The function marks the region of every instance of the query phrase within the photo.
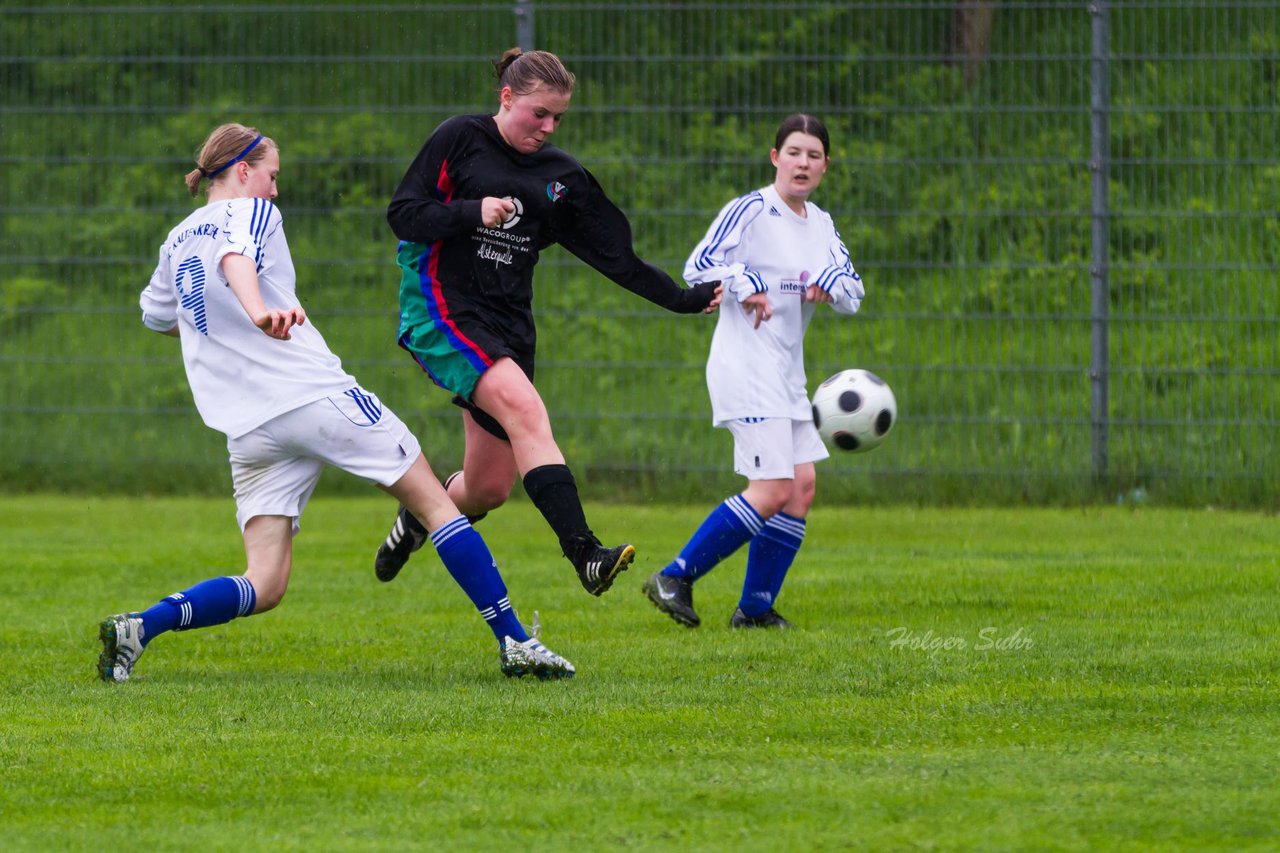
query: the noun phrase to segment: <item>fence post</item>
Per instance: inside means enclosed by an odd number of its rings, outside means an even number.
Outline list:
[[[1096,0],[1088,6],[1092,18],[1091,95],[1091,151],[1089,164],[1091,175],[1091,353],[1089,374],[1091,383],[1091,435],[1092,469],[1095,482],[1102,483],[1106,480],[1108,465],[1109,397],[1109,278],[1108,261],[1109,215],[1108,185],[1109,173],[1109,112],[1110,106],[1109,65],[1109,7],[1106,0]]]
[[[522,51],[530,51],[535,49],[534,30],[534,17],[533,0],[516,0],[515,6],[516,26],[516,42]]]

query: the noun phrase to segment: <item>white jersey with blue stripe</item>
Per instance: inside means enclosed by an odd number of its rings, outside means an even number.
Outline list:
[[[722,209],[685,264],[684,279],[692,284],[720,279],[725,285],[725,299],[721,306],[706,369],[715,425],[743,418],[780,417],[811,421],[803,356],[803,338],[818,303],[803,302],[808,285],[817,284],[832,296],[831,308],[842,314],[856,313],[865,291],[830,215],[809,201],[803,218],[785,204],[772,185],[734,199]],[[767,293],[773,316],[755,329],[755,319],[738,304],[754,293]]]
[[[294,270],[279,211],[268,199],[241,198],[211,203],[196,210],[171,231],[160,248],[158,264],[139,300],[145,325],[157,331],[167,331],[178,325],[185,368],[197,408],[206,424],[234,438],[300,406],[357,386],[310,320],[291,329],[291,341],[270,338],[253,324],[228,284],[220,265],[226,254],[241,254],[255,261],[261,294],[268,309],[285,309],[298,306]]]

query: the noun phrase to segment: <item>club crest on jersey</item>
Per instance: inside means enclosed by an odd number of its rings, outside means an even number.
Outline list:
[[[512,228],[519,222],[523,214],[523,203],[517,198],[512,196],[508,196],[503,199],[512,202],[514,209],[512,213],[499,226],[505,230]]]
[[[553,203],[563,198],[567,195],[567,187],[558,181],[553,181],[547,185],[546,190],[547,196]]]

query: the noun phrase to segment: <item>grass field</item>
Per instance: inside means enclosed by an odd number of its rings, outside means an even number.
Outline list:
[[[585,595],[531,506],[516,502],[482,523],[521,613],[540,610],[546,642],[578,665],[576,680],[551,683],[503,679],[489,632],[428,550],[390,585],[375,582],[370,557],[393,508],[389,500],[318,497],[307,511],[296,547],[293,587],[278,611],[216,628],[157,638],[126,685],[105,685],[94,678],[97,620],[243,565],[230,499],[0,498],[0,594],[7,607],[0,628],[7,674],[0,692],[0,815],[5,849],[737,849],[1275,849],[1280,842],[1280,735],[1276,517],[1254,514],[1113,507],[1078,510],[819,509],[778,608],[801,627],[788,633],[733,632],[725,626],[743,574],[738,555],[699,584],[696,601],[705,625],[691,632],[662,617],[639,593],[640,580],[670,556],[709,507],[592,506],[592,523],[609,538],[626,531],[641,550],[637,565],[601,600]]]

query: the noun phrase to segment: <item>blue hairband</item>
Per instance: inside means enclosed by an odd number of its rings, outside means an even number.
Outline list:
[[[258,134],[256,138],[238,155],[213,171],[205,173],[206,178],[211,179],[220,173],[241,160],[250,153],[253,149],[263,138],[262,134]]]

